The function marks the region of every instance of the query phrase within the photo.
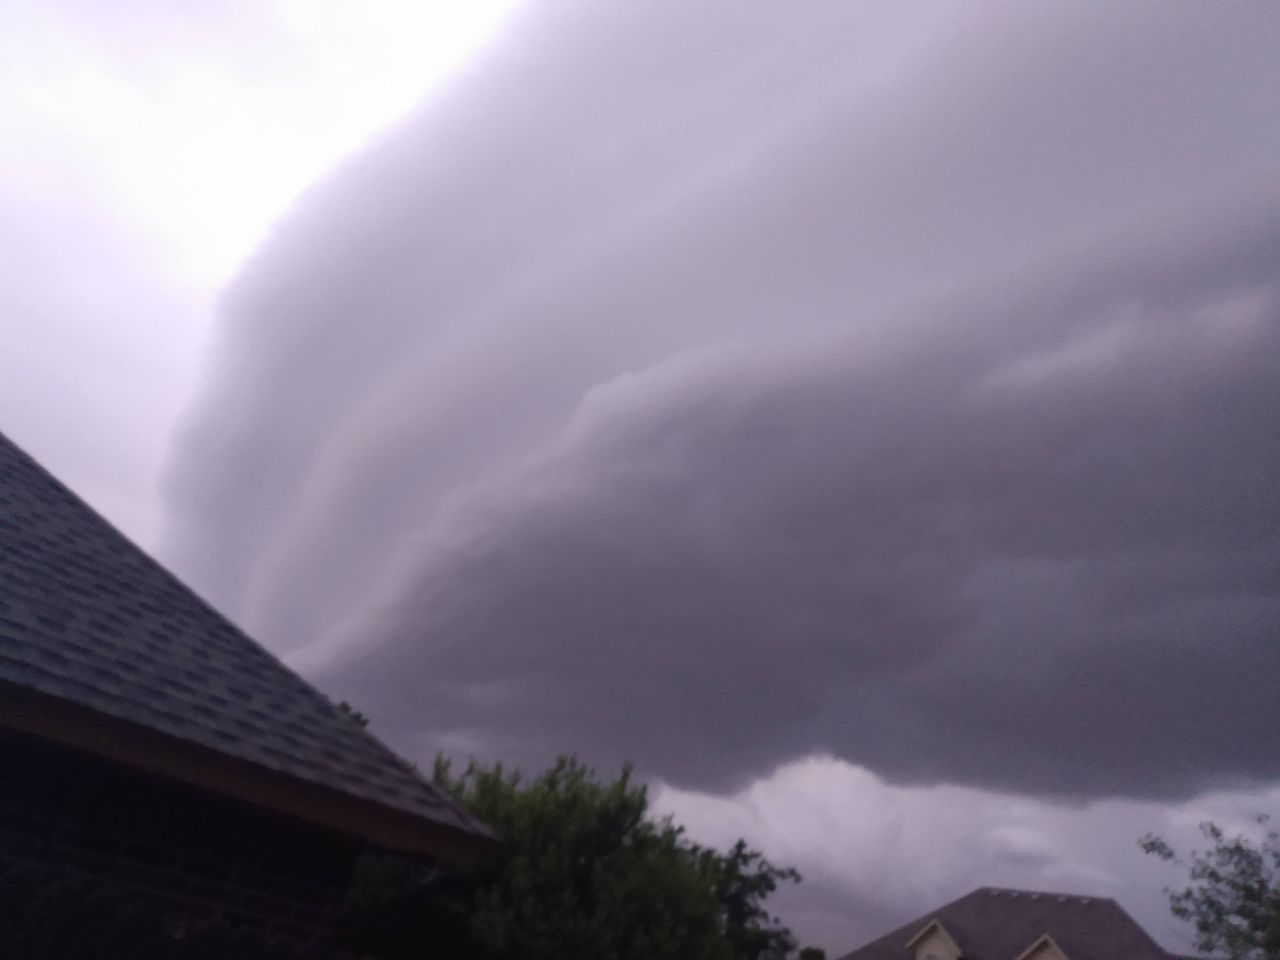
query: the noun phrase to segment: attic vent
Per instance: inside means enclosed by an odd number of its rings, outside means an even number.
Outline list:
[[[1018,891],[1010,891],[1010,896],[1014,898],[1016,898],[1020,895]]]
[[[1065,896],[1059,896],[1056,898],[1058,903],[1066,903],[1068,898]]]
[[[1038,900],[1038,894],[1032,893],[1033,894],[1029,894],[1029,899],[1032,900]]]

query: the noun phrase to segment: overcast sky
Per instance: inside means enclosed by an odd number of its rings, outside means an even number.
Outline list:
[[[718,2],[694,5],[543,0],[349,6],[315,2],[102,5],[10,3],[0,15],[1,428],[323,690],[357,703],[391,744],[420,761],[439,749],[533,765],[570,750],[609,771],[629,758],[697,837],[726,844],[740,834],[809,876],[784,909],[801,935],[839,953],[979,884],[1114,895],[1170,947],[1187,945],[1159,892],[1173,877],[1134,846],[1149,829],[1187,841],[1205,815],[1237,826],[1280,805],[1280,415],[1280,14],[1275,6]]]

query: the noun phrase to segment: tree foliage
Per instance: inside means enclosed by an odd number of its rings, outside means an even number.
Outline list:
[[[1174,915],[1195,925],[1197,950],[1238,960],[1272,960],[1280,956],[1280,833],[1266,827],[1267,817],[1257,818],[1263,834],[1259,842],[1240,835],[1228,837],[1221,828],[1211,822],[1201,823],[1201,831],[1212,846],[1205,851],[1192,851],[1189,862],[1182,858],[1160,837],[1150,834],[1140,840],[1141,849],[1163,860],[1188,865],[1190,884],[1182,890],[1166,889]]]
[[[775,866],[740,840],[726,854],[692,843],[672,820],[650,818],[646,787],[633,781],[627,768],[612,782],[601,782],[590,769],[567,757],[534,779],[472,762],[458,775],[444,758],[436,759],[433,782],[486,823],[501,840],[492,856],[465,872],[422,871],[406,863],[385,861],[366,866],[348,907],[348,927],[372,954],[389,957],[437,955],[467,960],[574,958],[609,960],[782,960],[797,947],[789,931],[763,905],[780,884],[799,881],[796,871]]]

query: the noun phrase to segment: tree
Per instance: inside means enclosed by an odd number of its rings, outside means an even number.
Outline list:
[[[1240,835],[1229,837],[1214,822],[1201,823],[1201,832],[1212,845],[1209,850],[1192,852],[1189,863],[1189,886],[1179,891],[1166,888],[1174,915],[1195,925],[1197,950],[1238,960],[1272,960],[1280,956],[1280,833],[1266,827],[1269,818],[1262,816],[1256,819],[1263,832],[1259,842]],[[1149,833],[1139,841],[1143,851],[1173,863],[1186,863],[1162,838]]]
[[[346,941],[380,957],[438,955],[467,960],[574,958],[709,960],[780,960],[796,948],[792,934],[764,909],[764,901],[781,883],[799,881],[796,871],[777,867],[740,841],[726,854],[692,843],[672,820],[650,818],[646,787],[632,781],[629,767],[609,783],[572,758],[563,758],[536,779],[471,762],[459,776],[443,758],[436,759],[433,782],[486,823],[501,840],[492,856],[463,873],[425,870],[397,860],[366,864],[348,903]]]
[[[714,892],[723,919],[725,936],[732,950],[732,956],[746,960],[782,960],[797,946],[788,929],[781,926],[777,917],[771,917],[764,906],[765,899],[775,891],[779,882],[800,882],[800,875],[792,868],[775,868],[759,853],[748,848],[740,838],[725,856],[712,851],[694,848],[699,856],[709,858],[707,873],[715,878]]]

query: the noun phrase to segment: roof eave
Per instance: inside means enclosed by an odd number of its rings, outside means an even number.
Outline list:
[[[131,722],[70,701],[0,680],[0,728],[11,729],[246,803],[323,828],[352,836],[382,849],[432,858],[457,865],[469,863],[491,848],[496,841],[486,833],[465,830],[302,779]]]

